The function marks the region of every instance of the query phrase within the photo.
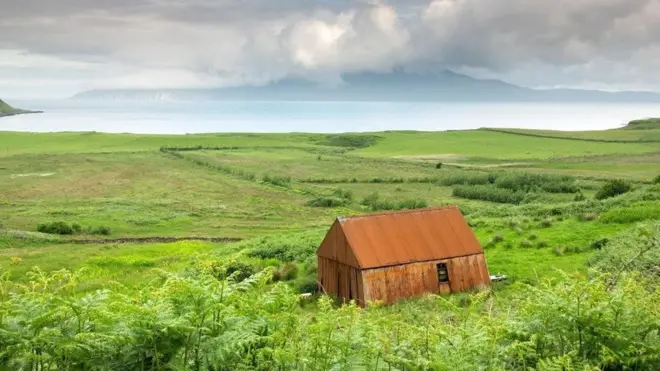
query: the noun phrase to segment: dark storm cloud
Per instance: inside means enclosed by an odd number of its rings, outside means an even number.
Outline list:
[[[103,64],[119,74],[126,70],[132,78],[120,79],[130,85],[132,81],[157,84],[165,78],[172,84],[193,85],[201,81],[208,83],[246,83],[261,82],[293,74],[333,79],[342,71],[383,70],[396,66],[412,69],[438,70],[450,68],[490,77],[503,77],[522,84],[543,85],[578,85],[639,86],[660,89],[660,78],[655,71],[660,62],[660,0],[403,0],[381,1],[355,0],[253,0],[249,1],[211,0],[0,0],[0,59],[4,50],[11,50],[18,64],[31,56],[57,57],[67,61]],[[99,78],[99,85],[107,81]]]

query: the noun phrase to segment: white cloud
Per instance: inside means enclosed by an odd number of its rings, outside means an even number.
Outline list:
[[[0,77],[4,87],[20,85],[20,79],[29,87],[41,80],[47,86],[59,80],[70,89],[96,87],[189,87],[262,83],[287,76],[305,76],[324,81],[337,81],[340,73],[350,71],[381,71],[400,66],[413,69],[438,70],[447,68],[534,86],[565,86],[660,89],[660,77],[656,71],[660,56],[660,0],[427,0],[355,1],[255,0],[249,2],[197,0],[63,0],[56,2],[0,0],[3,15],[0,19]]]

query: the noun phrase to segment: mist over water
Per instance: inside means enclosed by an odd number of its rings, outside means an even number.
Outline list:
[[[43,114],[19,115],[0,119],[0,131],[54,132],[61,131],[92,131],[113,133],[172,134],[222,132],[319,132],[327,133],[396,130],[436,131],[498,127],[562,130],[596,130],[617,128],[634,119],[650,117],[660,117],[660,104],[632,104],[498,103],[358,102],[90,102],[63,100],[59,101],[12,101],[12,105],[25,109],[44,110]]]

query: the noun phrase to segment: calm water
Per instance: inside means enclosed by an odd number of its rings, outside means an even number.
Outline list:
[[[426,130],[431,131],[478,128],[483,127],[508,127],[565,130],[590,130],[616,128],[633,119],[648,117],[660,117],[660,104],[548,104],[414,103],[301,102],[212,102],[194,103],[184,102],[94,103],[64,100],[60,101],[11,101],[14,106],[47,111],[43,114],[17,116],[0,119],[0,130],[45,132],[58,131],[82,131],[179,134],[213,132],[334,132],[400,130]]]

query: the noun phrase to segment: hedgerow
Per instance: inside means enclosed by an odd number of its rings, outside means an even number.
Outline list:
[[[453,196],[461,198],[494,202],[499,203],[519,204],[525,199],[525,193],[521,191],[515,191],[508,189],[495,187],[491,185],[466,185],[464,186],[457,186],[453,188]]]

